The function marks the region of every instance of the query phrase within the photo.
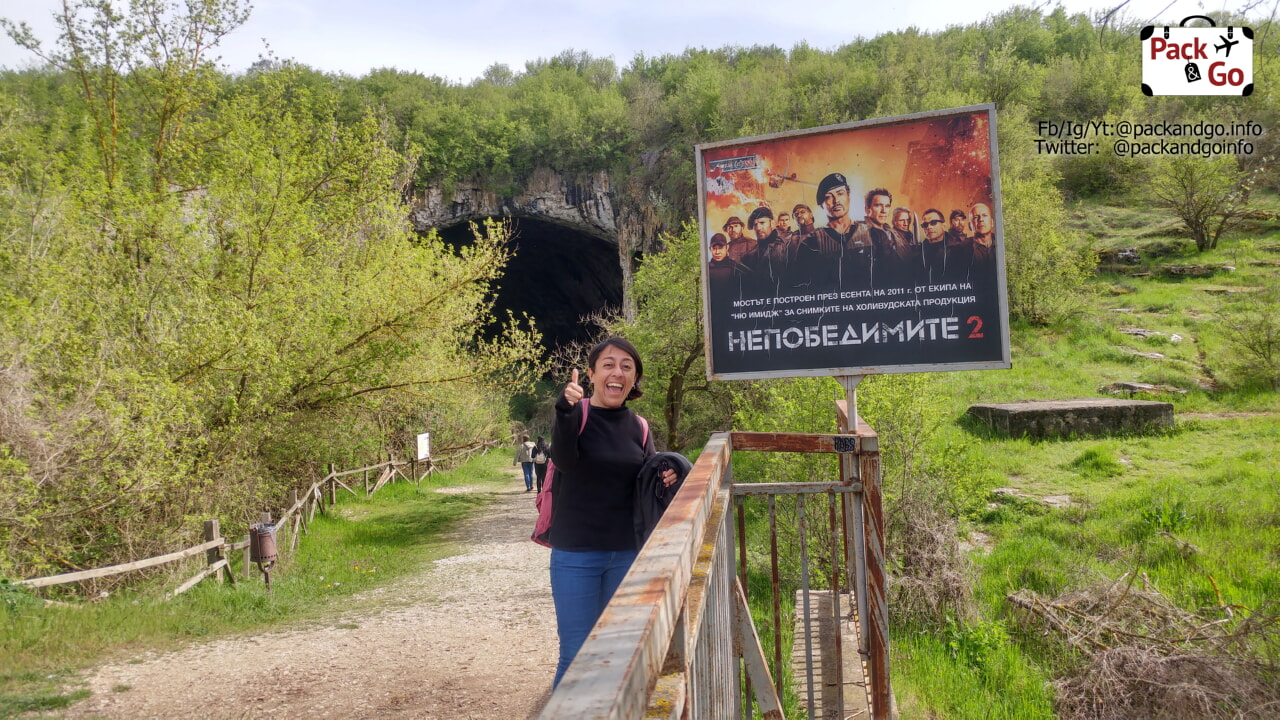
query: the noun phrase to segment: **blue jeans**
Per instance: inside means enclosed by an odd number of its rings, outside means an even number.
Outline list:
[[[550,561],[550,576],[559,637],[560,653],[553,686],[557,686],[637,556],[638,551],[572,551],[552,549]]]
[[[534,469],[534,462],[521,462],[525,484],[527,490],[533,489]]]

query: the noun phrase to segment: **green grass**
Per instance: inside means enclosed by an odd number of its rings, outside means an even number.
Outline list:
[[[992,720],[1048,720],[1054,717],[1046,673],[1026,658],[1019,647],[1007,641],[999,625],[989,623],[974,629],[952,627],[942,633],[895,630],[891,636],[893,679],[901,718],[986,718]],[[974,642],[972,638],[984,631],[990,640]]]
[[[1234,297],[1220,290],[1245,290],[1276,281],[1279,237],[1274,227],[1259,227],[1251,237],[1225,237],[1219,249],[1198,254],[1189,240],[1173,236],[1164,213],[1147,209],[1089,204],[1076,209],[1079,227],[1097,247],[1142,249],[1149,277],[1105,272],[1093,279],[1088,307],[1048,327],[1013,326],[1011,370],[938,374],[934,391],[949,399],[953,422],[934,438],[934,448],[963,438],[979,471],[982,497],[965,518],[966,528],[991,537],[991,548],[972,552],[975,572],[972,587],[980,617],[966,626],[891,629],[895,694],[903,717],[962,719],[1053,717],[1051,681],[1081,659],[1041,628],[1020,624],[1005,596],[1025,588],[1050,597],[1125,576],[1143,577],[1179,607],[1211,617],[1223,603],[1246,616],[1280,595],[1280,452],[1280,394],[1232,383],[1230,353],[1220,333],[1221,311]],[[1172,385],[1186,393],[1136,397],[1172,402],[1178,420],[1171,431],[1136,436],[1036,441],[999,437],[963,415],[971,403],[1100,397],[1104,386],[1122,381]],[[1174,278],[1161,273],[1165,266],[1217,263],[1235,266],[1206,278]],[[1002,628],[965,650],[971,628]],[[1066,495],[1070,504],[1050,507],[1042,498]],[[1136,327],[1160,333],[1144,339],[1123,331]],[[1018,494],[989,492],[998,487],[1014,488]],[[1162,359],[1136,353],[1161,353]]]
[[[235,554],[236,585],[232,586],[206,581],[176,599],[164,601],[162,591],[178,584],[170,578],[130,591],[122,591],[99,603],[44,607],[16,589],[0,594],[0,610],[0,719],[33,710],[57,710],[88,694],[76,684],[79,670],[107,659],[125,660],[144,651],[170,649],[204,637],[261,630],[272,627],[330,621],[337,606],[348,612],[361,607],[357,594],[418,570],[454,550],[440,538],[445,530],[490,502],[487,491],[510,483],[509,459],[503,451],[475,458],[463,467],[424,479],[420,491],[408,482],[387,485],[370,499],[340,491],[336,513],[317,515],[295,553],[282,552],[279,564],[272,571],[272,586],[269,592],[256,568],[248,581]],[[437,489],[464,485],[480,488],[478,493],[438,494]]]

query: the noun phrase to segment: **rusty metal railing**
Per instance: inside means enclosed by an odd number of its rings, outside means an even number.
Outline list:
[[[840,435],[739,433],[714,434],[610,603],[540,715],[540,720],[563,720],[569,718],[726,720],[752,717],[751,697],[765,720],[784,718],[777,678],[783,670],[777,649],[771,662],[766,659],[748,609],[742,578],[734,573],[743,525],[736,523],[740,538],[735,538],[735,510],[748,495],[826,495],[831,546],[840,549],[830,562],[835,615],[840,613],[839,595],[858,587],[859,619],[866,645],[857,652],[868,671],[871,718],[890,718],[887,617],[884,606],[882,520],[879,510],[879,468],[877,436],[861,422],[855,432]],[[733,483],[731,451],[834,453],[840,457],[840,480],[826,483]],[[775,649],[782,632],[779,612],[775,612]]]

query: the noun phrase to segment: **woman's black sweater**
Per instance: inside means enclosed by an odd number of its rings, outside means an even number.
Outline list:
[[[646,437],[638,416],[628,408],[590,408],[584,428],[581,424],[582,404],[570,405],[562,395],[557,402],[551,454],[555,467],[552,489],[553,507],[550,542],[554,548],[578,551],[596,550],[607,551],[636,550],[634,517],[637,476],[646,458],[654,453],[652,437]]]

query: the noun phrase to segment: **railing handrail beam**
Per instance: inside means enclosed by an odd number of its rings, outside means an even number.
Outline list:
[[[381,468],[388,465],[403,465],[409,463],[400,461],[384,461],[364,467],[346,471],[330,473],[331,477],[340,477],[353,474]]]
[[[849,484],[842,482],[796,482],[792,483],[735,483],[730,490],[735,496],[748,495],[759,495],[763,496],[776,495],[822,494],[833,492],[838,493],[856,493],[862,491],[862,484],[857,482]]]
[[[187,558],[223,545],[226,541],[222,537],[175,552],[122,564],[81,571],[15,581],[14,585],[22,585],[35,588],[109,576],[160,565]]]
[[[873,434],[853,433],[833,434],[811,433],[784,433],[735,431],[731,433],[733,449],[737,451],[753,451],[776,452],[853,454],[878,450],[878,438]]]
[[[543,720],[562,718],[594,718],[613,720],[637,720],[643,716],[652,689],[660,674],[690,584],[695,563],[701,549],[704,533],[730,457],[728,433],[717,433],[713,435],[598,622],[539,717]]]

